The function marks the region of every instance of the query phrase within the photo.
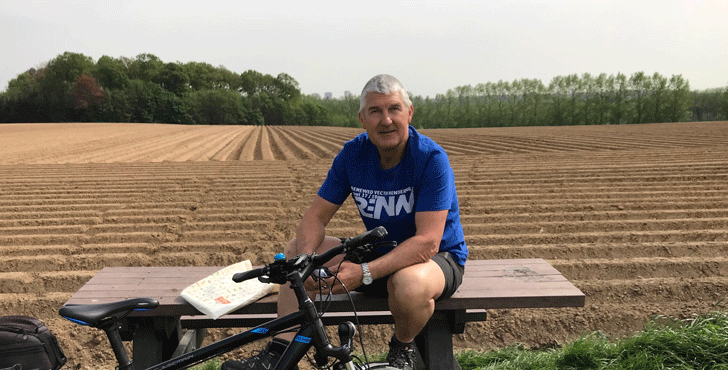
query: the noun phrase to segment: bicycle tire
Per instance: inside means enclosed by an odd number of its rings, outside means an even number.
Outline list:
[[[365,364],[361,366],[361,370],[398,370],[395,368],[390,366],[389,363],[368,363],[370,364]]]

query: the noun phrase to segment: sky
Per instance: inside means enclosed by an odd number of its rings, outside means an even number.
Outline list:
[[[142,53],[154,54],[164,62],[203,62],[239,73],[250,69],[275,76],[283,72],[295,78],[304,94],[331,92],[336,98],[348,91],[358,96],[367,80],[378,73],[394,74],[412,94],[433,97],[459,86],[527,78],[540,80],[547,85],[554,77],[575,74],[659,73],[667,77],[680,74],[696,90],[728,86],[728,0],[512,0],[318,1],[124,0],[1,0],[0,15],[0,91],[6,91],[9,81],[31,68],[38,67],[67,51],[84,54],[97,61],[102,55],[133,58]]]

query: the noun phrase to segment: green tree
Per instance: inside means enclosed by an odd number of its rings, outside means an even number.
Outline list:
[[[542,112],[543,108],[542,108],[544,96],[546,89],[542,82],[536,79],[522,79],[523,93],[523,100],[526,105],[524,121],[525,124],[531,126],[543,124],[543,119],[544,113]]]
[[[96,108],[92,120],[98,122],[132,122],[132,114],[133,108],[125,90],[113,90],[107,89],[105,92],[105,99]]]
[[[129,82],[127,89],[125,90],[130,109],[128,117],[131,122],[144,123],[150,123],[159,122],[156,120],[158,104],[162,99],[164,91],[159,84],[149,81],[134,79]]]
[[[666,102],[668,97],[668,80],[663,76],[656,72],[655,72],[651,78],[650,82],[649,107],[651,112],[648,112],[649,122],[664,122],[668,120],[667,106]]]
[[[566,110],[568,92],[567,91],[566,79],[562,76],[554,76],[547,87],[551,97],[551,107],[549,117],[548,124],[556,126],[566,124],[566,119],[567,115]]]
[[[496,126],[507,126],[507,105],[508,95],[510,88],[509,83],[500,79],[495,85],[494,93],[496,101],[496,114],[495,118]]]
[[[45,106],[44,113],[42,120],[52,122],[64,122],[69,120],[73,116],[72,107],[72,103],[69,97],[69,92],[78,79],[83,74],[89,74],[95,65],[92,59],[82,54],[76,53],[66,52],[53,59],[43,68],[39,75],[40,91],[41,98]]]
[[[178,96],[170,91],[163,90],[161,94],[157,97],[156,110],[154,113],[154,122],[177,124],[192,124],[195,122],[189,112],[190,112],[189,102],[183,97]]]
[[[611,117],[609,108],[610,102],[610,97],[614,91],[614,76],[608,76],[604,73],[600,73],[594,80],[594,85],[596,96],[596,103],[594,117],[594,121],[590,123],[602,125],[608,123]]]
[[[666,116],[666,120],[670,122],[682,122],[688,120],[690,116],[689,108],[690,104],[690,90],[689,83],[680,75],[672,75],[668,84],[668,94],[667,98],[668,104]]]
[[[241,75],[233,72],[221,66],[217,68],[220,78],[218,85],[214,88],[223,88],[232,90],[237,91],[241,91],[242,81]]]
[[[299,84],[294,78],[289,75],[285,73],[279,73],[276,77],[273,83],[274,91],[270,91],[273,95],[279,97],[285,101],[292,101],[297,99],[301,96]]]
[[[157,76],[164,66],[164,63],[156,56],[152,54],[144,53],[139,55],[134,59],[129,61],[128,71],[129,69],[129,78],[150,82]]]
[[[506,86],[509,88],[506,94],[509,110],[509,117],[507,126],[511,127],[516,126],[520,126],[524,124],[522,117],[522,114],[525,108],[523,96],[523,88],[521,80],[515,80]]]
[[[224,89],[208,89],[192,92],[189,97],[193,119],[197,124],[214,125],[258,124],[261,122],[249,122],[248,118],[250,115],[250,107],[245,105],[245,102],[238,92]]]
[[[612,96],[612,112],[613,122],[611,123],[617,124],[632,123],[629,122],[631,114],[631,108],[629,100],[629,83],[625,74],[618,73],[614,80],[614,88]]]
[[[221,81],[222,77],[218,69],[207,63],[193,62],[185,63],[183,67],[189,79],[190,88],[194,91],[215,89],[221,87]]]
[[[564,78],[564,86],[567,92],[569,104],[568,105],[568,121],[570,125],[574,125],[579,124],[579,103],[583,86],[582,82],[579,77],[579,76],[575,74],[571,74]]]
[[[724,108],[726,95],[723,89],[707,89],[709,90],[696,91],[690,92],[692,105],[690,109],[693,121],[711,121],[728,119],[728,112],[725,112]]]
[[[646,96],[649,92],[651,87],[650,77],[643,72],[637,72],[632,75],[629,80],[629,85],[633,95],[635,114],[634,121],[631,123],[645,123],[645,116],[647,108],[647,100]]]
[[[44,109],[42,99],[40,93],[41,89],[38,80],[38,71],[34,69],[30,69],[10,81],[7,90],[0,95],[0,122],[36,122],[40,119],[40,114]]]
[[[595,109],[594,107],[596,103],[595,82],[594,78],[588,73],[583,73],[579,82],[581,98],[583,101],[581,112],[578,118],[578,124],[586,125],[593,124],[593,117]]]
[[[473,127],[474,123],[476,120],[475,102],[473,98],[473,88],[469,85],[456,87],[451,93],[454,107],[452,114],[452,123],[453,127]]]
[[[241,74],[241,93],[250,99],[254,110],[258,110],[263,117],[266,125],[290,125],[297,124],[296,120],[304,114],[299,110],[300,90],[297,81],[287,74],[282,73],[275,77],[252,70],[248,70]]]
[[[188,75],[181,65],[177,63],[168,63],[163,65],[163,66],[159,71],[151,80],[160,84],[162,88],[180,97],[184,95],[189,89],[190,83],[190,79]]]
[[[494,125],[493,108],[494,93],[495,89],[493,83],[490,82],[486,83],[480,83],[476,85],[475,89],[479,99],[479,108],[478,112],[479,120],[479,125],[488,127],[492,127]]]
[[[299,122],[303,125],[312,126],[320,126],[332,124],[329,119],[329,115],[327,109],[322,105],[318,103],[314,100],[309,98],[303,98],[300,105],[303,116]]]
[[[128,72],[128,68],[124,61],[120,59],[117,59],[104,55],[97,61],[92,73],[98,83],[106,89],[124,89],[127,85],[129,81]]]

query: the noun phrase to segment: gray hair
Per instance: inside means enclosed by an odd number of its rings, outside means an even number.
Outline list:
[[[366,104],[366,97],[368,93],[374,92],[388,95],[395,92],[399,92],[408,110],[412,105],[412,103],[407,92],[399,80],[390,75],[384,74],[376,75],[368,81],[362,91],[360,98],[360,105],[359,112],[363,111]]]

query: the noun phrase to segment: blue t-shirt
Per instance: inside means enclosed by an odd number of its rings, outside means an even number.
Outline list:
[[[387,240],[400,243],[416,234],[415,212],[449,210],[439,251],[448,251],[457,263],[464,266],[468,253],[461,224],[453,171],[446,153],[439,145],[410,126],[408,143],[402,158],[395,167],[385,170],[381,168],[378,151],[365,132],[347,142],[334,160],[326,179],[319,190],[318,195],[329,202],[341,205],[351,193],[358,208],[366,229],[370,230],[378,226],[384,226],[388,232]],[[384,249],[381,253],[389,252]]]

